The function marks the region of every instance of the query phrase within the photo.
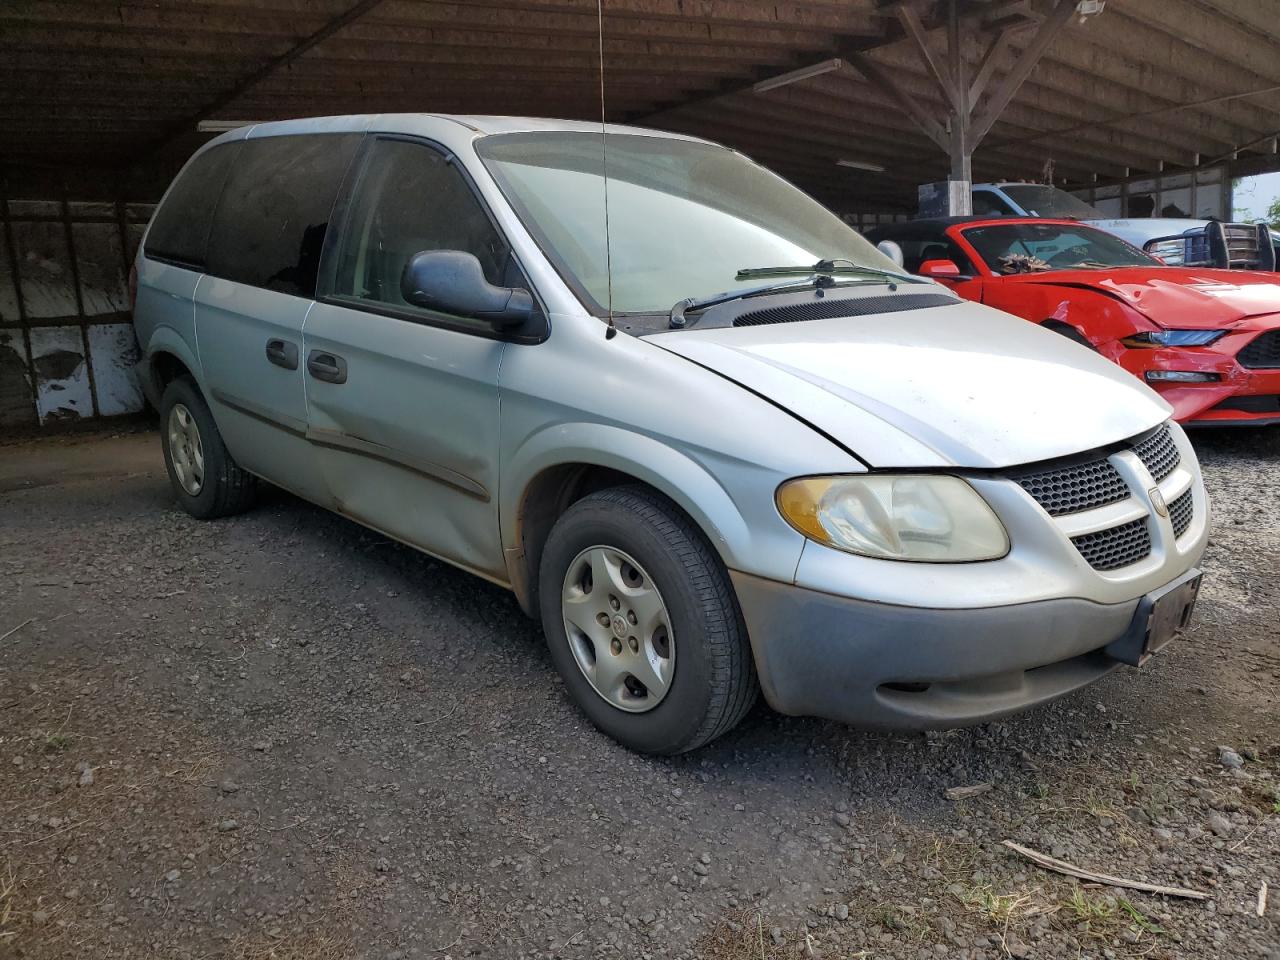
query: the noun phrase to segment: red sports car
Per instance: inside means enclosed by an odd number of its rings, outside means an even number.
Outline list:
[[[1172,405],[1178,421],[1199,425],[1280,423],[1280,274],[1169,266],[1106,232],[1071,220],[954,218],[912,221],[877,227],[867,234],[872,242],[893,241],[902,249],[905,269],[945,283],[964,297],[1002,309],[1063,334],[1107,356],[1147,382]]]

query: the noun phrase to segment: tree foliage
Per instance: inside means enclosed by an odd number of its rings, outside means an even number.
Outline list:
[[[1280,197],[1277,197],[1272,200],[1267,209],[1265,220],[1272,228],[1280,229]]]

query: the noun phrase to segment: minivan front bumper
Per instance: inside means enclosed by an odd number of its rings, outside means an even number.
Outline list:
[[[1102,649],[1128,632],[1141,598],[1111,605],[1069,597],[987,608],[939,609],[898,606],[833,595],[733,571],[731,575],[746,622],[763,690],[768,703],[780,713],[823,717],[862,727],[893,729],[944,729],[989,721],[1057,698],[1093,682],[1122,664]]]

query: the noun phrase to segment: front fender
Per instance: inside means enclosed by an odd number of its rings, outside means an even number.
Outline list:
[[[743,475],[743,489],[736,499],[705,464],[657,438],[616,426],[588,421],[550,425],[530,435],[503,464],[503,480],[499,495],[500,524],[507,556],[520,555],[520,513],[525,492],[543,471],[571,464],[584,464],[618,470],[647,483],[677,503],[700,527],[727,566],[786,581],[792,581],[805,539],[786,524],[773,506],[774,477]]]

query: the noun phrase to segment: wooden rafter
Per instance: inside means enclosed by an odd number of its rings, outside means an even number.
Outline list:
[[[943,150],[948,149],[948,136],[942,124],[936,119],[912,96],[903,89],[892,75],[869,57],[860,53],[847,53],[846,57],[852,65],[868,79],[879,86],[890,95],[925,134]]]
[[[1001,80],[972,121],[972,139],[975,146],[981,142],[1040,60],[1048,46],[1066,24],[1076,8],[1077,0],[1057,0],[1056,4],[1042,22],[1028,45],[1022,50],[1010,71]]]
[[[1010,41],[1015,31],[1013,27],[1005,27],[991,40],[978,64],[968,91],[968,102],[972,104],[979,101],[996,68],[1008,49]]]
[[[200,121],[208,119],[225,107],[233,103],[246,92],[271,75],[299,58],[335,33],[364,16],[381,4],[384,0],[360,0],[342,14],[332,18],[283,53],[264,64],[239,81],[233,86],[217,95],[198,110],[174,124],[152,143],[148,145],[145,152],[161,149],[176,138],[195,128]]]
[[[937,58],[929,42],[929,38],[924,26],[914,8],[906,4],[902,4],[897,9],[897,15],[906,35],[912,42],[921,60],[945,100],[949,102],[955,111],[961,110],[961,96],[953,72],[945,70]]]
[[[716,136],[755,152],[821,196],[910,198],[910,184],[942,175],[945,155],[976,151],[974,176],[1033,174],[1048,156],[1073,180],[1185,167],[1207,158],[1240,156],[1240,163],[1280,170],[1270,144],[1280,125],[1280,26],[1254,0],[1111,0],[1103,16],[1078,26],[1055,0],[957,0],[954,20],[949,0],[602,0],[610,117]],[[0,163],[5,170],[133,162],[141,151],[192,129],[199,118],[268,119],[339,112],[413,111],[502,112],[578,117],[598,116],[598,27],[594,2],[579,0],[422,0],[367,5],[351,0],[160,0],[101,3],[38,0],[0,6]],[[757,83],[838,57],[854,66],[758,93]],[[835,158],[864,158],[893,172],[885,175],[834,167]],[[1055,12],[1069,22],[1054,42],[1040,32]],[[1032,44],[1043,48],[1033,70]]]

